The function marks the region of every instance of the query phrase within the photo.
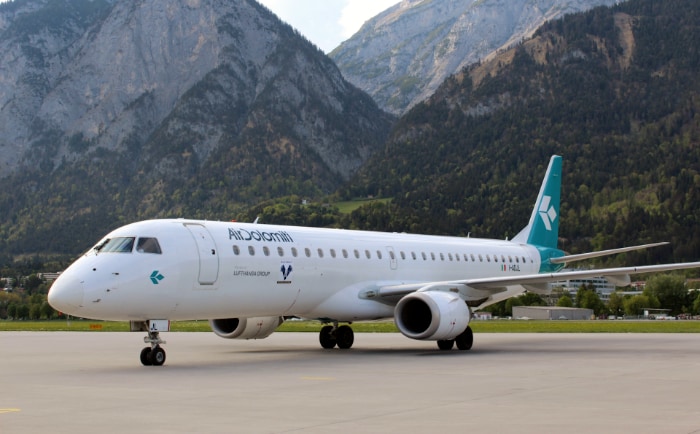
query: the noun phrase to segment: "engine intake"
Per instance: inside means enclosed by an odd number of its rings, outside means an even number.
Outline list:
[[[209,324],[213,332],[220,337],[228,339],[262,339],[267,337],[274,332],[276,328],[284,322],[284,317],[275,316],[273,317],[230,318],[226,319],[217,319],[209,320]]]
[[[397,326],[401,333],[410,338],[421,340],[447,340],[454,339],[467,329],[471,315],[468,305],[456,294],[447,292],[429,291],[427,292],[414,292],[402,298],[396,305],[394,318]]]

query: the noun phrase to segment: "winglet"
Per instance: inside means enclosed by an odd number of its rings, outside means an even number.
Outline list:
[[[562,157],[554,154],[551,159],[530,218],[528,225],[515,236],[512,241],[529,244],[541,247],[556,249],[558,242],[558,235],[560,211],[560,198],[562,171]]]

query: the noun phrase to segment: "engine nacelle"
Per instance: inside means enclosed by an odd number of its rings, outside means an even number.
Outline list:
[[[402,298],[396,305],[394,319],[399,330],[407,337],[420,340],[445,340],[454,339],[467,329],[471,315],[469,308],[464,301],[456,294],[448,292],[432,291],[414,292]]]
[[[217,319],[209,320],[209,324],[213,332],[220,337],[228,339],[262,339],[267,337],[274,332],[276,328],[284,322],[284,317],[275,316],[273,317],[230,318],[226,319]]]

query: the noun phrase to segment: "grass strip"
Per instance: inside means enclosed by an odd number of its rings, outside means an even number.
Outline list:
[[[472,321],[470,325],[475,333],[700,333],[700,321],[622,321],[618,320],[612,321],[601,320],[591,321],[541,321],[537,320],[523,321],[516,320],[506,321],[497,321]],[[68,320],[38,321],[0,321],[0,331],[63,331],[86,332],[129,332],[129,326],[127,322],[98,321],[75,319]],[[369,333],[399,332],[392,321],[377,321],[375,322],[358,322],[353,324],[353,330],[358,333]],[[287,321],[281,325],[277,331],[284,332],[310,332],[317,333],[321,327],[321,323],[317,321]],[[200,321],[174,321],[171,326],[172,332],[211,332],[207,320]]]

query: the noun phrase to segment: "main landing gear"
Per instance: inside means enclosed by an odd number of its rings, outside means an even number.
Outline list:
[[[145,366],[162,366],[166,359],[166,354],[164,349],[159,345],[167,343],[159,337],[159,328],[148,321],[131,321],[131,331],[145,331],[149,334],[144,338],[144,342],[151,345],[142,349],[140,355],[140,361]]]
[[[453,340],[438,340],[437,343],[440,350],[451,350],[456,343],[458,350],[468,350],[472,348],[473,342],[473,333],[471,328],[467,326],[466,330],[459,335]]]
[[[341,349],[347,349],[351,348],[354,342],[354,333],[351,327],[347,325],[338,326],[337,321],[332,325],[327,325],[322,328],[319,335],[319,341],[322,347],[326,349],[333,349],[336,345]]]

